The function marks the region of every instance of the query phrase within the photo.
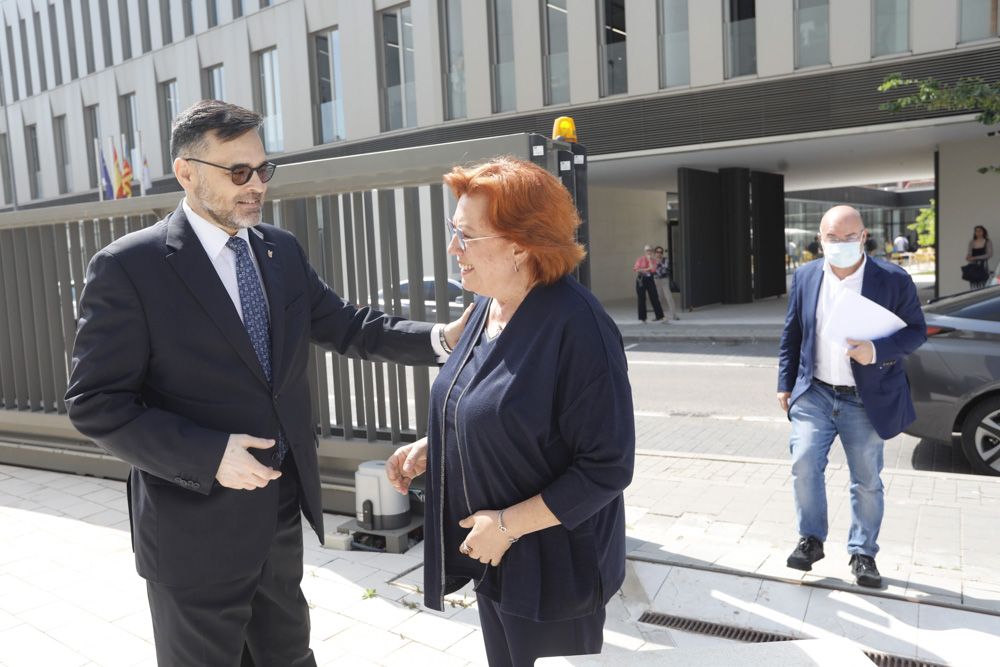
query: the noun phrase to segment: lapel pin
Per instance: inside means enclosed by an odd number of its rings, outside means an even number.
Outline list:
[[[268,250],[267,253],[268,258],[272,258],[273,256],[273,250]]]

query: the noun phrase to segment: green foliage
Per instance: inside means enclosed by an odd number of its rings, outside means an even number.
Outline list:
[[[935,245],[936,235],[935,199],[931,199],[928,208],[921,208],[914,223],[907,226],[908,229],[917,232],[919,245],[923,247],[931,247]]]
[[[377,591],[373,588],[366,588],[362,596],[362,599],[372,599],[377,597]]]

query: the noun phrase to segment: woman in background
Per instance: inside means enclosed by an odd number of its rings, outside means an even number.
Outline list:
[[[969,281],[971,289],[978,289],[984,287],[989,277],[989,262],[993,255],[993,250],[992,241],[989,239],[987,230],[981,225],[974,226],[974,235],[968,246],[966,261],[970,263],[976,264],[982,267],[981,275],[982,280]]]

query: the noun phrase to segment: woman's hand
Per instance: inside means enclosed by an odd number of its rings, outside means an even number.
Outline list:
[[[496,510],[482,510],[460,521],[459,525],[463,528],[472,528],[460,546],[460,551],[465,555],[482,563],[498,566],[512,543],[509,536],[499,530]]]
[[[462,315],[456,320],[447,324],[444,329],[444,335],[449,347],[453,349],[457,346],[460,338],[467,324],[469,318],[474,308],[474,304],[470,304],[464,311]]]
[[[411,444],[401,446],[386,460],[386,474],[389,481],[398,492],[404,495],[408,494],[410,484],[414,478],[424,473],[427,465],[427,453],[428,441],[426,437]]]

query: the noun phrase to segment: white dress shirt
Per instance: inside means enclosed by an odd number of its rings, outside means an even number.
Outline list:
[[[856,386],[851,366],[851,360],[846,354],[847,348],[837,342],[826,339],[822,336],[825,314],[830,312],[835,298],[841,289],[847,289],[861,294],[867,255],[863,255],[861,266],[853,273],[841,281],[834,273],[828,262],[824,259],[822,280],[816,310],[814,360],[813,377],[832,385],[847,386]]]
[[[235,253],[225,245],[230,238],[230,234],[214,224],[206,220],[193,211],[185,199],[183,203],[183,210],[231,299],[242,321],[243,318],[237,277]],[[445,324],[436,324],[430,332],[431,343],[439,363],[445,363],[450,356],[440,344],[440,330]],[[256,257],[251,248],[250,257],[262,286],[265,301],[267,301],[267,293],[262,280]],[[249,244],[249,230],[241,229],[235,234]],[[252,232],[259,234],[256,229]]]

